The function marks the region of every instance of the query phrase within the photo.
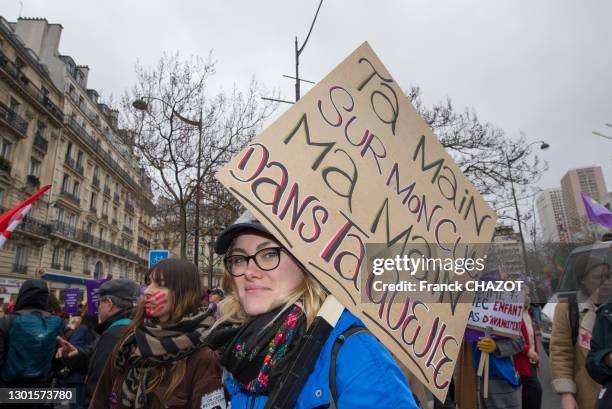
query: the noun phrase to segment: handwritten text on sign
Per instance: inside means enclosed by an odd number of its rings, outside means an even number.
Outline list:
[[[472,310],[469,316],[468,325],[471,328],[478,329],[484,331],[491,326],[493,334],[516,338],[521,335],[521,324],[523,313],[523,308],[524,292],[517,290],[513,291],[485,291],[479,292],[474,296]]]
[[[437,397],[443,400],[450,381],[470,309],[471,303],[458,303],[457,296],[447,293],[416,295],[400,302],[394,301],[394,293],[371,291],[372,273],[365,273],[365,243],[384,243],[386,247],[399,244],[406,253],[415,242],[442,257],[465,257],[486,252],[469,243],[489,243],[495,224],[495,215],[440,144],[368,45],[364,43],[297,103],[261,134],[216,176],[307,267],[309,271],[373,332]],[[451,278],[448,272],[431,271],[426,279],[430,282],[445,282]]]

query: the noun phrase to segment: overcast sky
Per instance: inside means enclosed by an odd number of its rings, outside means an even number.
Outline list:
[[[301,58],[301,76],[314,81],[319,80],[364,41],[368,41],[399,84],[405,89],[415,84],[422,88],[427,105],[450,96],[457,108],[473,108],[482,120],[489,121],[514,136],[524,131],[530,141],[545,139],[552,147],[540,156],[549,163],[549,169],[537,185],[542,188],[559,186],[561,178],[568,169],[593,165],[602,165],[608,191],[612,191],[612,141],[591,134],[594,129],[612,136],[612,129],[604,124],[612,122],[612,0],[573,1],[569,0],[433,0],[423,1],[325,0],[311,38]],[[211,48],[218,63],[214,86],[229,89],[235,84],[244,88],[253,76],[267,88],[278,88],[286,99],[294,99],[293,82],[280,76],[294,73],[293,44],[295,35],[304,40],[319,0],[285,1],[186,1],[119,1],[1,0],[0,13],[10,21],[16,21],[23,3],[22,17],[44,17],[51,23],[59,23],[64,27],[59,51],[73,57],[77,63],[91,67],[88,87],[119,96],[134,80],[134,64],[138,60],[145,66],[153,65],[164,51],[178,51],[185,56],[196,54],[207,56]]]

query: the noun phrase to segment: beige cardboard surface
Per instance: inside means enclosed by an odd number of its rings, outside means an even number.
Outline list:
[[[376,335],[437,397],[443,400],[453,371],[471,306],[469,295],[449,293],[415,293],[401,302],[394,301],[392,293],[371,291],[371,274],[366,271],[365,243],[402,244],[407,250],[411,243],[427,244],[437,256],[455,258],[475,253],[484,254],[486,247],[477,248],[472,243],[488,243],[493,235],[496,217],[443,148],[367,43],[364,43],[260,135],[217,174],[218,179],[305,265],[307,269]],[[427,282],[444,282],[449,276],[430,271]]]

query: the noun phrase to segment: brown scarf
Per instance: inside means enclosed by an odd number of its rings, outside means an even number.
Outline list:
[[[187,357],[200,348],[206,345],[206,337],[214,320],[212,311],[208,309],[200,309],[195,313],[184,317],[180,322],[166,325],[157,323],[150,319],[145,319],[144,323],[125,339],[119,348],[115,361],[115,368],[129,368],[121,388],[122,402],[124,406],[141,409],[146,407],[146,394],[149,384],[149,375],[150,369],[164,365],[169,366],[182,359]],[[118,398],[114,394],[110,397],[111,403]]]

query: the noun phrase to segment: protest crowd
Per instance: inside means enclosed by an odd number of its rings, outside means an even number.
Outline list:
[[[467,257],[452,270],[424,269],[422,278],[410,273],[407,279],[439,285],[452,276],[460,285],[470,278],[463,268],[469,252],[486,258],[496,230],[496,213],[447,152],[365,42],[307,95],[220,168],[214,177],[239,201],[240,217],[214,232],[209,259],[217,258],[223,270],[219,288],[204,288],[198,265],[179,257],[152,259],[141,283],[124,278],[87,280],[87,295],[66,289],[61,304],[41,275],[21,282],[16,298],[0,305],[0,408],[140,409],[175,408],[210,409],[369,409],[545,409],[546,390],[552,390],[561,409],[612,409],[612,234],[573,249],[557,276],[528,271],[526,260],[522,276],[512,275],[489,258],[472,282],[507,284],[470,293],[432,290],[399,295],[390,289],[377,291],[372,284],[377,276],[368,269],[366,245],[382,245],[382,254],[403,240],[405,249],[422,241],[453,262],[463,250]],[[45,185],[18,206],[0,216],[0,248],[5,243],[39,197],[53,186]],[[48,389],[75,392],[70,398],[20,403],[15,391]],[[588,203],[584,203],[602,225],[612,228],[612,211]],[[197,123],[200,139],[205,131],[201,115]],[[392,271],[391,284],[399,284],[399,272]]]
[[[95,314],[82,303],[77,313],[69,317],[42,280],[32,279],[22,284],[15,305],[4,305],[0,322],[0,381],[3,388],[75,388],[76,396],[69,408],[249,408],[282,407],[287,396],[293,396],[292,407],[387,408],[541,408],[542,385],[538,375],[541,355],[539,320],[532,312],[542,306],[531,301],[537,291],[532,282],[525,286],[519,337],[492,336],[467,329],[450,390],[443,403],[420,392],[418,382],[405,374],[392,355],[353,314],[344,308],[334,328],[322,340],[318,355],[310,356],[309,370],[300,374],[303,346],[309,342],[308,331],[317,325],[317,315],[327,293],[287,248],[248,211],[224,230],[216,242],[215,251],[223,256],[226,271],[222,287],[205,291],[193,262],[170,258],[158,262],[146,275],[146,289],[127,279],[110,279],[95,289]],[[553,385],[563,409],[612,408],[611,393],[607,389],[612,383],[612,304],[609,300],[610,260],[584,253],[573,263],[580,287],[556,307],[549,346]],[[477,374],[481,354],[489,356],[485,376]],[[51,407],[29,403],[14,407]]]

